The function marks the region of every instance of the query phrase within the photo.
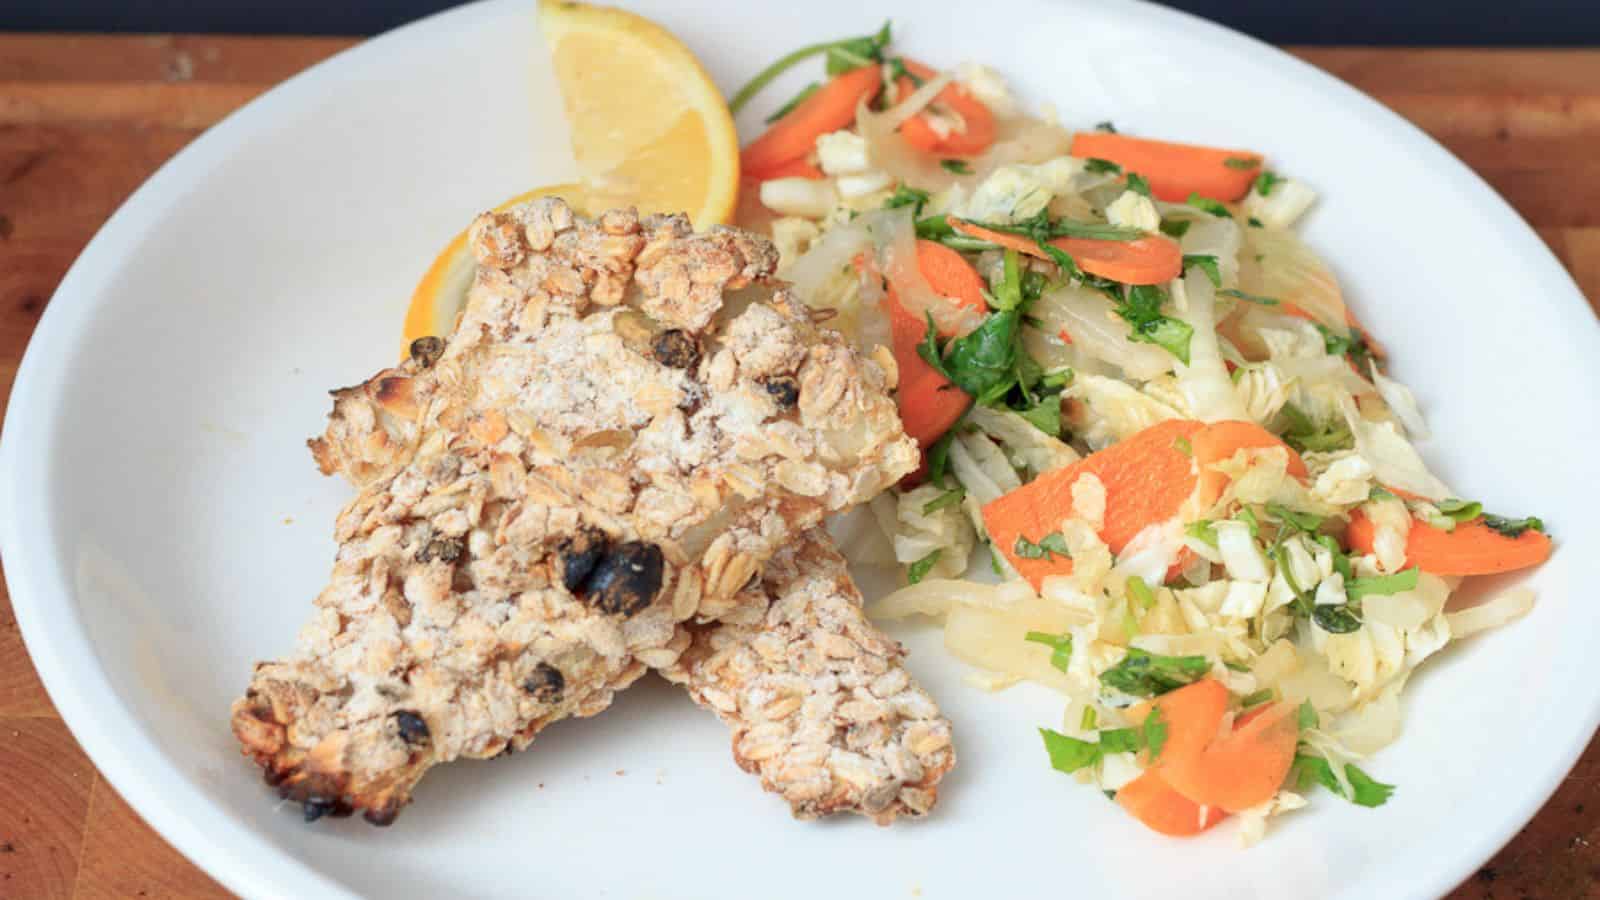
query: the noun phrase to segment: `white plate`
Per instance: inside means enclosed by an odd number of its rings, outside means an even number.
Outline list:
[[[1432,897],[1453,887],[1531,817],[1575,759],[1600,719],[1592,640],[1600,631],[1593,457],[1599,443],[1600,329],[1567,275],[1527,227],[1481,181],[1427,138],[1359,93],[1269,47],[1179,13],[1129,2],[1046,3],[994,0],[956,15],[928,15],[924,3],[811,0],[803,21],[762,3],[639,3],[697,49],[725,88],[797,44],[897,21],[903,49],[929,61],[988,60],[1071,124],[1113,119],[1128,131],[1257,148],[1325,192],[1308,235],[1335,263],[1361,316],[1393,349],[1397,374],[1416,388],[1439,435],[1425,450],[1446,479],[1494,509],[1543,515],[1558,538],[1556,558],[1533,577],[1541,602],[1526,620],[1430,660],[1408,694],[1407,735],[1369,767],[1400,790],[1383,810],[1358,809],[1324,794],[1243,856],[1223,828],[1189,843],[1156,838],[1092,791],[1048,770],[1033,727],[1054,722],[1060,704],[1042,690],[979,696],[929,632],[908,631],[913,667],[956,722],[961,758],[932,820],[879,830],[861,821],[802,825],[730,763],[724,728],[655,680],[639,685],[600,718],[553,727],[527,755],[436,771],[396,826],[383,831],[353,820],[302,825],[296,809],[280,807],[228,733],[227,710],[256,659],[286,651],[330,565],[330,523],[347,489],[316,474],[301,442],[320,429],[328,387],[356,381],[392,359],[405,296],[433,251],[474,213],[525,187],[570,175],[543,76],[529,79],[530,12],[522,2],[464,7],[368,42],[286,83],[214,128],[162,169],[112,218],[68,274],[44,316],[17,379],[0,452],[0,529],[13,605],[52,698],[96,764],[151,824],[226,885],[248,896],[816,897],[1082,894],[1129,897]],[[761,97],[768,110],[803,79],[798,75]],[[547,112],[527,118],[529,84]]]

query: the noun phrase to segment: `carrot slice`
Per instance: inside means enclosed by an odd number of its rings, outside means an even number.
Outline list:
[[[1161,236],[1149,235],[1130,241],[1117,241],[1062,237],[1050,240],[1049,244],[1068,254],[1084,272],[1119,282],[1138,285],[1161,284],[1179,276],[1182,270],[1182,254],[1178,243]],[[992,230],[950,217],[949,222],[954,229],[964,234],[1039,258],[1048,260],[1049,256],[1027,237]]]
[[[1083,474],[1094,474],[1103,483],[1106,494],[1105,518],[1099,536],[1115,552],[1120,552],[1141,529],[1177,515],[1196,487],[1196,478],[1190,457],[1176,447],[1177,438],[1190,438],[1205,426],[1190,420],[1166,420],[1063,468],[1051,471],[987,504],[982,510],[986,528],[993,542],[1019,572],[1038,589],[1046,576],[1072,572],[1072,560],[1051,554],[1039,559],[1021,557],[1015,550],[1020,537],[1035,545],[1047,534],[1059,531],[1061,521],[1073,509],[1072,486]]]
[[[1446,532],[1418,519],[1413,518],[1407,540],[1405,564],[1436,575],[1447,576],[1482,575],[1508,572],[1539,565],[1548,559],[1552,551],[1552,541],[1545,533],[1530,529],[1515,538],[1508,537],[1488,527],[1481,518],[1458,524],[1453,531]],[[1346,537],[1351,549],[1364,554],[1373,552],[1376,527],[1362,511],[1352,512]]]
[[[1299,737],[1296,706],[1280,702],[1253,716],[1243,727],[1215,737],[1200,753],[1187,756],[1177,755],[1161,763],[1160,774],[1175,791],[1197,804],[1217,807],[1229,812],[1238,812],[1269,800],[1277,792],[1292,765]]]
[[[1202,806],[1191,801],[1169,785],[1156,770],[1148,770],[1116,792],[1116,802],[1143,824],[1155,831],[1168,836],[1183,837],[1199,834],[1226,818],[1227,813],[1219,808]]]
[[[916,245],[918,269],[935,293],[954,300],[961,306],[972,309],[979,313],[986,313],[988,308],[984,295],[986,284],[974,266],[959,252],[937,241],[918,239]]]
[[[1138,728],[1153,709],[1159,709],[1167,729],[1165,743],[1153,763],[1141,756],[1141,761],[1153,769],[1159,769],[1178,759],[1189,759],[1201,754],[1216,736],[1228,704],[1229,692],[1219,680],[1206,678],[1129,708],[1125,714],[1132,725]]]
[[[803,156],[777,165],[764,172],[760,179],[756,179],[747,172],[743,174],[746,180],[769,180],[793,177],[799,177],[814,180],[825,178],[825,173],[816,166],[811,163]]]
[[[1304,481],[1308,476],[1308,471],[1301,457],[1276,436],[1255,423],[1242,421],[1224,421],[1211,424],[1190,439],[1192,448],[1199,471],[1198,503],[1201,509],[1209,508],[1222,494],[1231,479],[1224,473],[1209,469],[1211,465],[1231,459],[1238,450],[1277,447],[1282,446],[1288,453],[1288,473]]]
[[[1263,157],[1258,153],[1160,141],[1104,132],[1078,132],[1074,136],[1070,152],[1073,157],[1106,159],[1146,178],[1155,197],[1168,202],[1183,202],[1193,193],[1220,200],[1232,202],[1243,198],[1262,169]],[[1248,160],[1229,165],[1230,160]]]
[[[765,180],[781,165],[808,156],[819,136],[845,127],[854,121],[858,104],[878,90],[881,83],[881,66],[869,65],[846,72],[832,79],[798,105],[742,151],[741,165],[744,175]]]
[[[943,137],[935,131],[924,113],[914,116],[901,126],[900,133],[913,146],[929,153],[947,156],[968,156],[980,154],[994,142],[997,134],[997,123],[990,109],[958,83],[952,83],[938,94],[933,101],[959,116],[964,127]],[[924,81],[934,78],[939,73],[920,63],[905,58],[905,67],[911,74]],[[917,88],[911,78],[901,78],[897,83],[898,95],[903,98]]]

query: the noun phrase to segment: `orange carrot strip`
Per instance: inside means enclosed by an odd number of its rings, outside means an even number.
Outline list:
[[[845,127],[854,121],[858,104],[878,90],[881,82],[881,66],[869,65],[842,74],[832,79],[790,111],[741,152],[741,165],[744,175],[765,180],[781,165],[806,156],[811,152],[818,136]]]
[[[1264,712],[1254,714],[1243,727],[1215,737],[1200,753],[1189,756],[1178,755],[1160,765],[1161,776],[1177,792],[1197,804],[1217,807],[1229,812],[1237,812],[1267,801],[1277,792],[1292,765],[1299,736],[1296,706],[1281,702],[1272,705]]]
[[[1177,243],[1165,237],[1150,235],[1130,241],[1115,241],[1065,237],[1053,239],[1048,243],[1070,255],[1082,270],[1091,274],[1128,284],[1161,284],[1179,276],[1182,269],[1182,252]],[[949,222],[954,229],[964,234],[1039,258],[1048,260],[1049,256],[1027,237],[995,231],[951,217]]]
[[[1190,439],[1191,445],[1199,471],[1198,503],[1201,509],[1209,508],[1222,494],[1230,480],[1226,474],[1207,468],[1212,465],[1229,460],[1241,449],[1283,447],[1288,453],[1288,473],[1302,480],[1308,478],[1308,471],[1301,457],[1291,448],[1277,437],[1255,423],[1242,421],[1224,421],[1211,424]]]
[[[919,239],[916,243],[918,269],[935,293],[956,301],[958,305],[972,309],[979,313],[986,313],[988,308],[984,295],[985,282],[974,266],[957,251],[936,241]]]
[[[1155,198],[1170,202],[1184,202],[1193,192],[1218,200],[1232,202],[1242,199],[1262,169],[1263,156],[1253,152],[1175,143],[1102,132],[1078,132],[1074,136],[1070,152],[1074,157],[1106,159],[1147,178]],[[1227,164],[1228,160],[1249,160],[1253,165],[1238,164],[1237,168]]]
[[[1216,736],[1228,704],[1229,692],[1219,680],[1206,678],[1130,708],[1125,712],[1131,725],[1138,728],[1152,709],[1159,709],[1167,730],[1165,743],[1152,764],[1142,752],[1140,762],[1157,770],[1179,759],[1189,759],[1201,754]]]
[[[1435,575],[1448,576],[1481,575],[1503,573],[1539,565],[1548,559],[1552,551],[1551,538],[1542,532],[1530,529],[1513,539],[1490,529],[1481,518],[1458,524],[1453,531],[1446,532],[1418,519],[1413,518],[1407,540],[1405,566],[1415,566]],[[1364,554],[1373,552],[1376,525],[1359,510],[1352,513],[1346,537],[1351,549]]]
[[[1120,552],[1141,529],[1176,516],[1195,490],[1196,479],[1191,459],[1174,445],[1178,437],[1190,438],[1204,427],[1201,422],[1168,419],[1070,465],[1044,474],[983,507],[985,526],[993,542],[1019,572],[1038,589],[1046,576],[1072,572],[1072,560],[1052,555],[1042,559],[1023,558],[1015,552],[1019,536],[1035,544],[1045,535],[1059,530],[1061,522],[1073,508],[1071,485],[1084,474],[1094,474],[1103,483],[1106,494],[1105,519],[1098,536],[1115,552]]]
[[[1227,812],[1215,807],[1204,807],[1191,801],[1169,785],[1156,770],[1148,770],[1116,792],[1116,802],[1143,824],[1155,831],[1168,836],[1183,837],[1199,834],[1226,818]]]
[[[914,116],[901,126],[900,133],[910,144],[926,152],[946,156],[970,156],[980,154],[994,142],[997,134],[997,124],[991,110],[960,84],[952,83],[936,96],[934,102],[957,114],[965,127],[942,137],[932,127],[924,113]],[[919,79],[926,81],[936,77],[938,73],[923,64],[907,59],[903,61],[907,70]],[[897,83],[898,95],[903,98],[917,89],[911,78],[901,78]]]

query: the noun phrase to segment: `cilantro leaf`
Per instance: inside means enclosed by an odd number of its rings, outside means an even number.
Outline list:
[[[968,161],[957,159],[944,159],[940,161],[941,167],[949,172],[960,175],[965,175],[973,173]]]
[[[1144,746],[1148,753],[1148,761],[1153,763],[1160,755],[1165,745],[1168,734],[1168,729],[1163,711],[1159,705],[1154,705],[1145,719],[1141,728]]]
[[[1249,216],[1246,223],[1251,227],[1258,228],[1263,228],[1264,224],[1259,219],[1254,216]]]
[[[1137,173],[1129,172],[1126,177],[1126,185],[1127,189],[1148,198],[1152,196],[1150,186],[1148,180],[1143,176]]]
[[[1328,760],[1320,756],[1301,753],[1295,757],[1294,770],[1290,780],[1301,792],[1316,784],[1321,784],[1336,795],[1343,797],[1358,805],[1371,808],[1382,806],[1395,791],[1395,786],[1378,782],[1354,764],[1346,764],[1345,773],[1353,795],[1347,795],[1336,777]]]
[[[1269,688],[1265,688],[1243,697],[1241,703],[1242,707],[1246,709],[1271,701],[1275,695],[1273,689]]]
[[[1238,289],[1226,289],[1219,292],[1221,294],[1264,306],[1277,306],[1281,302],[1277,299],[1248,293]]]
[[[1098,735],[1100,749],[1103,753],[1136,752],[1144,748],[1144,740],[1140,729],[1131,728],[1103,729]]]
[[[1314,325],[1324,336],[1325,351],[1330,355],[1347,357],[1363,372],[1367,371],[1369,361],[1374,361],[1378,359],[1359,328],[1350,327],[1348,336],[1338,334],[1320,323]]]
[[[1191,192],[1186,202],[1190,206],[1221,218],[1232,218],[1232,215],[1223,203],[1214,199],[1203,196],[1196,192]]]
[[[1118,133],[1117,129],[1111,121],[1103,121],[1098,123],[1094,126],[1094,130],[1114,134]]]
[[[1269,170],[1263,170],[1252,184],[1254,191],[1264,197],[1269,196],[1276,185],[1288,180]]]
[[[1537,517],[1528,517],[1520,519],[1513,519],[1491,514],[1483,516],[1483,522],[1485,526],[1506,537],[1514,539],[1519,537],[1528,530],[1533,530],[1543,532],[1545,527],[1541,519]]]
[[[1002,310],[1016,309],[1022,302],[1022,293],[1020,257],[1016,250],[1008,248],[1005,252],[999,278],[991,287],[995,308]]]
[[[1107,173],[1120,174],[1124,171],[1121,165],[1112,161],[1100,158],[1090,157],[1085,160],[1084,171],[1093,174],[1103,174]]]
[[[1035,631],[1028,631],[1025,636],[1026,641],[1043,644],[1051,648],[1050,662],[1053,667],[1063,672],[1067,672],[1070,664],[1073,648],[1072,636],[1068,633],[1056,635]]]
[[[1248,157],[1230,157],[1223,160],[1223,165],[1228,168],[1238,170],[1253,170],[1260,166],[1261,162],[1260,158]]]
[[[1185,273],[1190,266],[1199,267],[1207,276],[1215,288],[1221,288],[1221,277],[1217,257],[1213,255],[1183,255],[1182,260],[1182,267]],[[1230,292],[1224,291],[1225,294]]]
[[[1052,767],[1058,771],[1070,774],[1086,767],[1095,765],[1101,760],[1103,753],[1100,744],[1070,737],[1046,728],[1039,728]]]
[[[1267,513],[1298,531],[1313,534],[1321,527],[1324,517],[1315,514],[1292,510],[1280,504],[1274,503],[1269,503],[1266,508]]]
[[[1457,523],[1463,523],[1476,518],[1483,513],[1482,503],[1471,502],[1453,498],[1448,498],[1435,503],[1436,508],[1445,516]]]
[[[1130,648],[1123,660],[1100,675],[1102,686],[1133,696],[1156,696],[1186,685],[1204,676],[1212,666],[1205,656],[1169,656],[1154,654],[1135,648]]]
[[[1282,435],[1285,441],[1298,452],[1329,451],[1353,448],[1354,440],[1347,423],[1341,418],[1319,425],[1292,403],[1287,403],[1282,407],[1281,414],[1288,424]]]
[[[1016,411],[1024,418],[1041,431],[1053,437],[1059,437],[1061,432],[1061,399],[1058,393],[1052,393],[1041,398],[1036,405]]]
[[[925,556],[910,564],[907,571],[908,582],[915,585],[921,581],[938,561],[942,553],[942,549],[935,549]]]
[[[915,223],[916,237],[932,240],[941,240],[955,235],[956,233],[950,224],[947,217],[943,215],[936,215],[918,219]],[[900,194],[898,188],[896,194]]]
[[[1214,524],[1209,520],[1199,520],[1186,526],[1185,533],[1205,543],[1214,548],[1218,546],[1218,537]]]
[[[947,432],[936,441],[927,451],[927,459],[930,481],[942,487],[945,483],[944,479],[947,471],[950,446],[955,436],[954,430]]]
[[[1165,348],[1187,366],[1189,362],[1189,349],[1194,330],[1187,322],[1165,316],[1159,311],[1166,298],[1166,293],[1154,285],[1134,285],[1128,291],[1127,298],[1114,309],[1117,314],[1131,325],[1129,340],[1150,343]]]
[[[930,192],[914,188],[902,184],[897,187],[895,191],[884,203],[884,208],[889,209],[908,207],[913,207],[913,216],[920,216],[923,208],[930,201]]]
[[[1345,604],[1313,604],[1311,608],[1311,619],[1319,627],[1332,634],[1345,634],[1359,631],[1364,625],[1359,613],[1359,607],[1347,603]]]
[[[1297,708],[1297,723],[1300,730],[1316,729],[1320,724],[1320,716],[1308,698]]]
[[[1160,223],[1159,230],[1163,233],[1174,238],[1183,238],[1193,223],[1187,219],[1163,218]]]
[[[1017,309],[994,312],[976,329],[965,336],[952,340],[941,362],[945,374],[960,388],[975,397],[983,397],[997,388],[1007,388],[1012,382],[1017,361],[1016,338],[1021,316]],[[933,340],[931,335],[925,339],[925,345]]]
[[[958,486],[943,493],[939,496],[923,505],[922,511],[925,516],[943,509],[959,505],[965,497],[965,490]]]
[[[1037,543],[1028,540],[1025,536],[1019,535],[1013,548],[1014,554],[1023,559],[1039,559],[1050,560],[1055,556],[1070,559],[1070,553],[1064,537],[1060,532],[1050,532],[1042,537]]]
[[[1141,609],[1148,610],[1156,604],[1156,597],[1150,586],[1140,576],[1132,575],[1126,580],[1126,591],[1130,599],[1138,604]]]

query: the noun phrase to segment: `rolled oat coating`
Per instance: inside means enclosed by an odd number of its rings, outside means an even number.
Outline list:
[[[308,818],[362,811],[377,824],[391,823],[428,767],[464,756],[482,758],[525,747],[549,721],[597,713],[650,666],[671,666],[691,640],[683,622],[730,609],[772,554],[833,511],[873,496],[916,465],[916,446],[902,433],[880,366],[855,354],[835,333],[816,328],[804,307],[768,281],[777,256],[765,240],[730,228],[692,234],[685,219],[614,211],[587,222],[556,199],[480,216],[470,232],[479,270],[456,329],[442,344],[415,344],[407,362],[338,393],[327,431],[310,445],[323,472],[343,471],[361,490],[337,519],[335,568],[293,655],[258,665],[248,693],[234,705],[233,731],[283,794],[305,804]],[[624,333],[642,323],[692,338],[692,345],[673,338],[665,360]],[[778,403],[768,385],[785,378],[797,387],[792,403]],[[725,306],[726,292],[753,287],[751,294]]]
[[[868,621],[842,557],[822,529],[814,529],[772,559],[735,620],[692,627],[692,643],[662,674],[686,687],[696,702],[714,712],[732,728],[733,755],[740,768],[760,776],[763,787],[787,800],[795,817],[805,819],[841,812],[861,813],[884,825],[901,815],[922,816],[934,806],[939,781],[955,762],[950,726],[927,693],[913,683],[900,661],[905,651]]]

